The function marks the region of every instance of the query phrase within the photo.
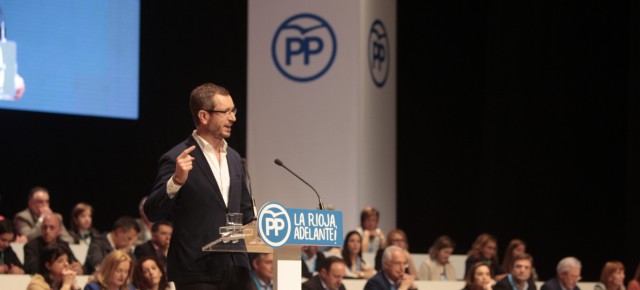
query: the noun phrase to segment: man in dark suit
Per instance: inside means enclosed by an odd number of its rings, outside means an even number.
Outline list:
[[[201,247],[221,237],[218,229],[226,224],[226,213],[243,213],[243,224],[247,224],[254,219],[252,200],[246,183],[240,155],[228,145],[225,139],[231,136],[231,128],[236,121],[236,107],[227,89],[210,83],[196,87],[190,94],[190,110],[196,129],[186,140],[180,143],[161,156],[155,184],[144,206],[144,211],[149,220],[156,221],[167,218],[173,223],[174,229],[168,254],[168,276],[170,281],[174,281],[177,289],[250,289],[250,269],[247,254],[240,252],[204,252]]]
[[[170,243],[171,233],[172,235],[173,228],[172,224],[167,220],[162,220],[155,223],[151,226],[151,240],[144,243],[135,247],[134,254],[138,260],[147,256],[154,256],[160,259],[166,266],[167,260],[167,254]]]
[[[346,264],[342,258],[335,256],[330,256],[332,257],[325,258],[320,265],[320,269],[319,274],[314,276],[302,284],[302,290],[344,290],[346,289],[342,282],[343,279],[346,273]]]
[[[304,245],[300,247],[302,252],[301,257],[302,273],[302,277],[309,279],[318,274],[320,270],[322,263],[325,258],[324,254],[319,251],[319,246],[311,245]]]
[[[88,249],[85,264],[85,273],[92,274],[107,255],[115,249],[122,250],[129,254],[129,255],[135,262],[135,257],[132,250],[140,232],[140,228],[138,223],[133,217],[127,216],[122,216],[115,221],[112,230],[104,235],[93,238],[92,239]]]
[[[408,260],[405,250],[398,246],[392,245],[385,248],[382,258],[382,271],[378,271],[375,275],[368,280],[364,288],[366,290],[389,290],[393,289],[398,290],[402,290],[417,289],[414,282],[414,278],[406,272],[408,265]]]
[[[55,244],[57,243],[64,247],[71,255],[68,257],[71,269],[75,271],[78,275],[82,275],[84,273],[82,265],[73,254],[67,242],[61,239],[62,226],[62,222],[59,214],[51,212],[44,215],[40,226],[41,228],[41,236],[35,238],[29,241],[24,247],[24,269],[26,273],[31,274],[43,273],[44,269],[41,269],[40,256],[42,251],[46,246]]]
[[[513,263],[511,272],[504,278],[498,281],[493,287],[494,290],[511,290],[515,289],[524,290],[536,290],[537,288],[534,282],[530,280],[533,266],[533,258],[527,253],[521,253],[513,256]]]
[[[577,258],[573,257],[564,257],[558,264],[556,269],[557,271],[557,276],[547,281],[541,286],[541,290],[580,290],[577,284],[581,279],[581,262]]]

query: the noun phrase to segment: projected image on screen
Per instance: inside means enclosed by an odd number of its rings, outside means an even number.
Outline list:
[[[0,109],[18,110],[126,119],[138,119],[139,46],[140,0],[78,0],[58,1],[36,0],[0,0],[0,20],[4,25],[4,29],[0,34]]]

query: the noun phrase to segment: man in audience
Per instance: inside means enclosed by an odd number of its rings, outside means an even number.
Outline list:
[[[386,247],[382,257],[382,271],[378,271],[374,276],[369,279],[365,285],[365,290],[392,290],[390,289],[400,290],[417,289],[414,282],[414,278],[405,272],[408,266],[407,252],[399,246],[392,245],[387,247]]]
[[[124,251],[128,253],[135,262],[135,256],[132,251],[141,229],[135,219],[129,216],[123,216],[116,220],[111,231],[100,237],[93,238],[89,246],[85,266],[85,272],[88,274],[92,274],[107,255],[115,249]]]
[[[557,276],[547,281],[541,286],[541,290],[580,290],[577,284],[581,279],[581,262],[577,258],[573,257],[564,257],[558,264],[556,270]]]
[[[314,276],[302,284],[302,290],[347,290],[343,284],[342,281],[346,273],[346,264],[342,258],[335,256],[330,256],[332,257],[325,258],[320,265],[319,274]]]
[[[534,282],[530,280],[532,272],[533,262],[533,258],[527,253],[519,253],[514,256],[513,261],[512,269],[508,275],[504,278],[498,281],[493,287],[494,290],[536,290],[537,288]]]
[[[32,240],[41,235],[40,229],[44,216],[52,212],[49,206],[50,202],[49,192],[46,188],[37,186],[31,189],[28,195],[28,207],[22,211],[18,212],[13,219],[15,229],[18,236],[16,241],[22,241],[26,242]],[[61,239],[69,243],[73,242],[73,239],[63,224],[61,231]],[[58,214],[61,221],[62,221],[62,216]]]
[[[143,244],[139,245],[135,247],[134,253],[137,259],[140,259],[147,256],[154,256],[159,258],[166,266],[167,260],[167,255],[170,241],[173,229],[172,223],[166,220],[162,220],[153,224],[151,228],[152,234],[151,240]]]
[[[251,271],[250,275],[253,283],[251,285],[252,289],[259,290],[273,290],[273,253],[257,253],[252,255],[251,264]]]
[[[302,277],[309,279],[318,274],[319,273],[322,262],[325,258],[323,252],[319,252],[319,247],[311,245],[303,245],[301,248]]]
[[[25,272],[29,274],[43,273],[44,269],[40,269],[40,254],[46,246],[58,243],[65,247],[72,255],[68,257],[71,269],[75,271],[79,275],[83,275],[83,269],[82,265],[73,254],[67,242],[61,239],[62,223],[59,214],[53,213],[44,214],[43,219],[40,225],[42,235],[31,240],[24,246],[24,260]]]

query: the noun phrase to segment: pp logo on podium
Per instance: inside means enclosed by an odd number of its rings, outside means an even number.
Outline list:
[[[258,220],[258,226],[260,235],[267,245],[276,248],[285,244],[289,237],[291,225],[290,218],[285,208],[281,205],[277,203],[268,203],[261,208]]]

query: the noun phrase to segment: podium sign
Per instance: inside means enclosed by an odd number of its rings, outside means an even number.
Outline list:
[[[264,205],[260,210],[258,217],[258,230],[263,241],[269,246],[273,248],[278,248],[284,245],[306,245],[329,246],[336,246],[341,247],[343,244],[343,225],[342,212],[330,210],[315,210],[292,208],[287,208],[278,203],[271,202]]]

